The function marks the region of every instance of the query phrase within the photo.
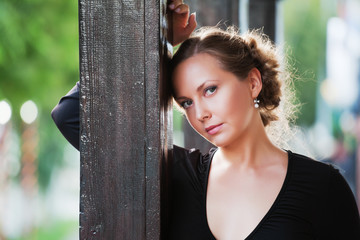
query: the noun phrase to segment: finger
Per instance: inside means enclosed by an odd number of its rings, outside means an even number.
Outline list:
[[[187,5],[185,6],[180,6],[182,9],[183,10],[179,12],[181,13],[176,12],[172,15],[173,19],[173,24],[174,28],[180,28],[178,27],[184,28],[186,27],[188,23],[189,15],[188,7]]]
[[[169,8],[172,10],[176,9],[179,5],[183,4],[183,1],[181,0],[172,0],[169,4]]]
[[[191,14],[189,18],[188,24],[185,29],[185,32],[189,34],[190,35],[195,29],[197,25],[196,16],[196,12],[195,12]]]
[[[177,6],[174,11],[175,13],[180,14],[184,14],[189,12],[189,6],[185,4],[180,4],[182,5]]]

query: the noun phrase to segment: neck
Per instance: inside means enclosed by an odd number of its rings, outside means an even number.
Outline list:
[[[215,156],[218,161],[223,163],[223,164],[235,166],[241,166],[241,168],[256,168],[264,164],[268,157],[269,156],[274,156],[274,152],[282,151],[275,146],[274,146],[270,140],[267,135],[264,127],[260,118],[257,122],[252,125],[252,127],[247,130],[241,138],[229,145],[219,148]]]

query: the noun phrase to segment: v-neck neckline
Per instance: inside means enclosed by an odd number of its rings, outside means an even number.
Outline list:
[[[256,226],[244,240],[250,240],[250,239],[258,230],[264,223],[270,215],[276,206],[286,188],[288,182],[291,174],[290,175],[292,164],[292,158],[291,156],[292,152],[288,150],[286,150],[288,158],[288,162],[287,169],[284,181],[278,194],[275,199],[270,208],[262,218],[258,224]],[[213,238],[214,239],[216,239],[211,230],[208,222],[207,209],[207,192],[209,177],[210,170],[212,161],[215,153],[218,149],[217,147],[216,149],[214,149],[210,150],[209,162],[208,166],[206,170],[206,175],[204,193],[204,208],[206,223],[209,232]]]

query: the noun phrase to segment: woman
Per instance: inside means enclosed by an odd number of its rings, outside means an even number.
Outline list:
[[[277,111],[280,103],[282,78],[279,62],[274,47],[268,39],[261,34],[256,32],[239,35],[234,31],[224,31],[214,28],[203,28],[185,40],[171,61],[170,81],[174,100],[183,110],[189,122],[197,132],[218,147],[203,155],[198,151],[174,147],[173,163],[171,161],[169,239],[222,239],[302,239],[360,239],[360,227],[359,216],[354,196],[342,176],[333,167],[291,152],[282,150],[273,144],[265,130],[281,116]],[[70,141],[78,147],[78,87],[75,87],[68,96],[64,97],[53,111],[52,115],[59,128]],[[187,6],[175,0],[172,9],[181,9],[188,13]],[[189,23],[194,25],[194,19],[190,19]]]

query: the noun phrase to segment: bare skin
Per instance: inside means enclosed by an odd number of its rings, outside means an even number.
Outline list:
[[[260,72],[255,68],[250,71],[246,79],[239,79],[233,74],[222,69],[216,59],[210,55],[205,53],[196,55],[181,63],[175,70],[173,78],[176,95],[176,100],[185,110],[185,114],[189,122],[197,132],[219,148],[214,156],[210,170],[207,193],[207,218],[210,229],[217,239],[226,240],[245,239],[256,227],[272,206],[281,189],[286,176],[288,161],[287,153],[273,145],[267,136],[258,109],[254,108],[254,100],[261,91],[262,85]]]
[[[207,217],[209,226],[214,236],[218,239],[245,239],[256,227],[272,206],[281,189],[285,178],[287,166],[287,156],[282,152],[271,147],[267,149],[263,147],[263,154],[259,155],[256,151],[250,153],[246,159],[239,158],[231,160],[222,155],[220,151],[215,154],[210,171],[207,194]]]
[[[170,10],[172,13],[172,25],[168,28],[168,33],[172,34],[172,36],[170,36],[170,41],[173,46],[175,46],[186,40],[194,30],[197,26],[195,13],[194,13],[190,15],[189,9],[188,5],[184,4],[182,0],[170,0],[168,6]]]

